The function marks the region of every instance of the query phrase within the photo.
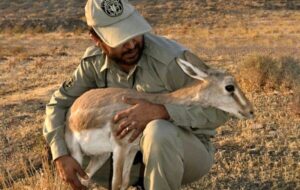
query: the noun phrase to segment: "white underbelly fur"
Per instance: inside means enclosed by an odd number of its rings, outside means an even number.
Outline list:
[[[106,125],[100,128],[89,129],[87,130],[83,130],[79,132],[73,132],[73,136],[75,141],[80,144],[80,147],[83,153],[87,155],[98,155],[102,154],[106,152],[112,152],[112,146],[113,146],[111,142],[111,131],[109,123],[106,124]]]

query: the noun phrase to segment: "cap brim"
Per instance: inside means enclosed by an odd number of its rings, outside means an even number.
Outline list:
[[[93,26],[93,28],[95,31],[99,36],[108,46],[112,47],[116,47],[122,44],[130,39],[148,32],[151,31],[151,27],[145,19],[136,11],[128,17],[118,22],[108,26],[103,27]]]

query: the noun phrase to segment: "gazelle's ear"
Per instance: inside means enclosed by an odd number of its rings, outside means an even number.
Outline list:
[[[196,55],[187,50],[183,53],[183,54],[185,58],[186,61],[198,68],[204,72],[208,73],[207,72],[207,70],[209,70],[210,69],[208,65],[207,65]]]
[[[209,75],[206,72],[206,70],[204,71],[203,72],[200,68],[196,67],[192,64],[191,63],[180,58],[177,58],[176,61],[184,72],[191,77],[199,80],[205,80],[205,78]]]

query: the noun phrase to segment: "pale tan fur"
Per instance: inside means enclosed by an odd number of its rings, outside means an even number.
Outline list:
[[[185,105],[188,101],[192,104],[193,97],[201,86],[197,83],[186,88],[178,90],[172,93],[166,94],[150,94],[142,92],[137,92],[136,90],[119,88],[93,89],[87,92],[76,100],[68,113],[67,119],[68,125],[71,130],[78,131],[93,128],[97,128],[105,125],[111,118],[117,112],[129,106],[122,103],[122,97],[131,97],[148,100],[153,103],[174,103],[179,104],[182,100]]]

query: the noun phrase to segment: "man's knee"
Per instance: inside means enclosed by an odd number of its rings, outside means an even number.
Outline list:
[[[179,137],[179,131],[176,126],[169,122],[165,120],[154,120],[149,123],[146,127],[143,133],[140,145],[144,158],[149,158],[149,156],[153,158],[157,158],[162,156],[166,154],[174,154],[177,152],[182,152],[181,149],[182,145],[181,141]]]
[[[178,132],[176,128],[173,124],[168,121],[159,119],[155,120],[154,120],[147,124],[147,125],[143,133],[143,138],[151,143],[163,144],[172,139],[176,138]]]

